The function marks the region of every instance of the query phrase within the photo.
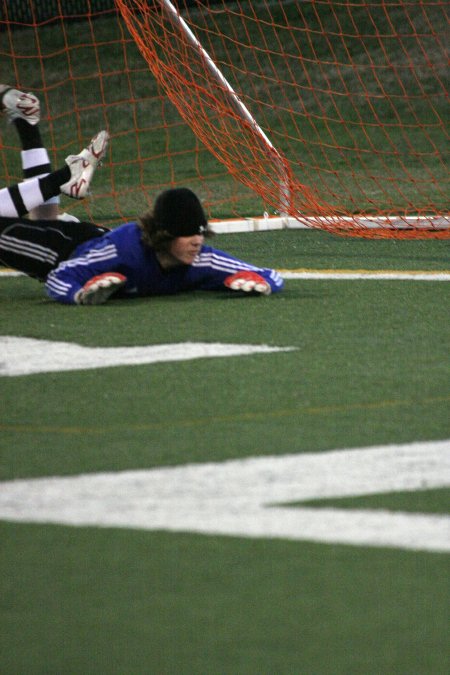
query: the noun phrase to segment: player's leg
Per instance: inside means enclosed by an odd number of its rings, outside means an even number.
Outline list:
[[[87,195],[94,172],[106,152],[109,136],[106,131],[101,131],[91,140],[90,144],[77,155],[67,156],[65,166],[40,178],[32,178],[10,187],[0,189],[0,217],[19,217],[23,216],[53,197],[63,193],[73,198],[82,199]]]
[[[40,102],[35,94],[22,92],[7,85],[0,84],[0,108],[11,124],[16,128],[22,147],[21,156],[24,179],[48,175],[52,169],[48,153],[42,141],[39,125],[40,119]],[[59,195],[50,198],[47,202],[32,209],[29,214],[30,219],[57,219],[59,212]]]
[[[5,85],[0,85],[0,109],[17,129],[22,146],[22,163],[25,181],[11,187],[0,189],[0,263],[20,270],[31,276],[44,280],[49,272],[63,260],[67,259],[75,248],[82,242],[103,235],[108,229],[89,223],[58,221],[58,197],[61,192],[75,198],[82,198],[86,195],[95,170],[106,151],[109,136],[104,130],[93,138],[88,146],[78,154],[67,157],[65,166],[52,172],[48,154],[43,145],[39,129],[40,110],[39,101],[34,94],[26,94]],[[28,213],[34,218],[33,222],[23,216]]]
[[[108,228],[103,227],[87,222],[31,220],[27,218],[0,218],[0,264],[16,269],[34,278],[44,281],[51,270],[55,268],[63,261],[68,259],[76,248],[83,242],[97,238],[108,232]]]

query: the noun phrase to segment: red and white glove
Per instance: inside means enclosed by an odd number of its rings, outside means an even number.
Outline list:
[[[254,292],[265,295],[269,295],[272,289],[270,285],[262,276],[255,272],[249,271],[241,271],[227,277],[224,281],[224,285],[229,288],[236,291],[250,292]]]
[[[104,303],[126,283],[127,279],[124,275],[114,272],[110,272],[99,275],[92,278],[75,294],[74,299],[76,304],[87,305],[96,305]]]

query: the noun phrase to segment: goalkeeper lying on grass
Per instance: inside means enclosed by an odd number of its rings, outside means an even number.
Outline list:
[[[205,213],[197,196],[187,188],[168,189],[157,197],[152,212],[112,230],[93,224],[64,219],[67,215],[58,216],[59,193],[80,199],[86,196],[94,171],[106,152],[109,137],[106,131],[100,131],[80,154],[67,157],[65,167],[52,172],[47,151],[43,146],[39,128],[39,100],[32,94],[25,94],[5,85],[0,85],[0,108],[17,128],[23,149],[21,153],[25,182],[0,190],[0,263],[17,269],[44,282],[49,296],[64,304],[102,304],[112,296],[124,298],[170,294],[192,290],[228,290],[267,295],[282,290],[283,281],[276,271],[253,266],[204,244],[205,237],[211,236]]]

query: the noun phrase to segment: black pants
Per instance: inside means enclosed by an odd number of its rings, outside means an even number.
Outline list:
[[[97,238],[108,232],[108,228],[98,226],[92,223],[54,220],[31,220],[24,218],[10,218],[0,217],[0,263],[6,266],[11,267],[39,280],[44,281],[51,270],[55,269],[61,262],[68,259],[77,246],[88,240]]]

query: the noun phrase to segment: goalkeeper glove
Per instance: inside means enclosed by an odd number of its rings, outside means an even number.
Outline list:
[[[227,277],[224,281],[225,286],[235,291],[254,292],[265,295],[269,295],[272,289],[269,283],[259,274],[251,271],[241,271]]]
[[[127,279],[124,275],[114,272],[110,272],[99,275],[92,278],[75,294],[74,299],[76,304],[91,305],[103,304],[126,283]]]

